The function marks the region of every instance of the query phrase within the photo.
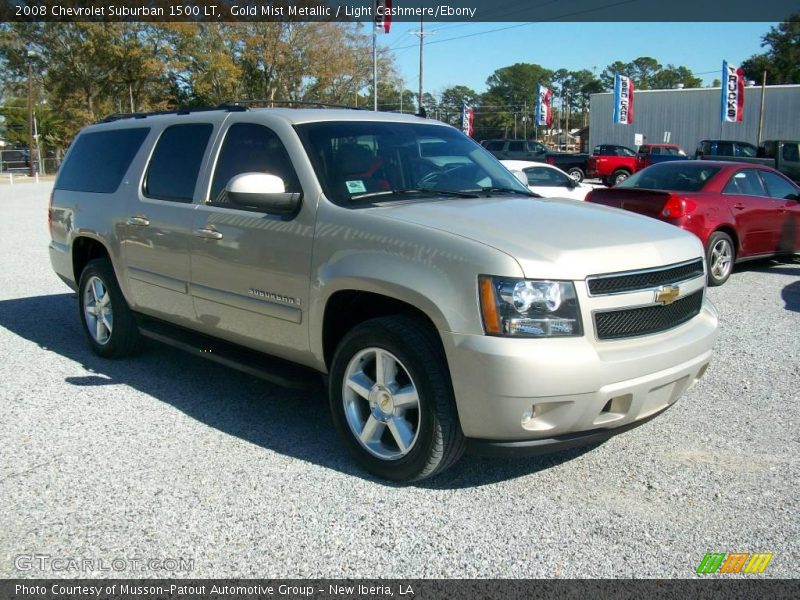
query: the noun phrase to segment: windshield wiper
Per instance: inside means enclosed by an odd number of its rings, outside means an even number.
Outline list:
[[[355,200],[394,195],[427,194],[434,196],[447,196],[463,198],[479,198],[478,190],[474,191],[443,190],[419,188],[412,188],[408,189],[386,190],[360,194],[351,196],[351,200]]]
[[[543,197],[536,193],[532,192],[528,190],[524,191],[515,188],[507,187],[484,187],[479,190],[474,191],[479,192],[486,194],[488,196],[492,194],[500,194],[504,193],[524,195],[532,197]]]

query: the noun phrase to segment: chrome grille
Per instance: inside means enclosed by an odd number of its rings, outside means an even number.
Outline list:
[[[638,271],[630,273],[623,273],[595,276],[588,278],[589,293],[594,296],[615,294],[648,289],[689,280],[699,276],[703,274],[703,262],[701,258],[691,262],[668,266],[657,269]]]
[[[658,305],[607,311],[599,311],[594,313],[594,321],[596,333],[599,340],[608,340],[652,334],[668,330],[678,326],[690,320],[700,312],[703,299],[703,290],[701,289],[668,305]]]

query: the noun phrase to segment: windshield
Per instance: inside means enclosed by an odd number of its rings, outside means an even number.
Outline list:
[[[393,200],[402,197],[431,198],[444,195],[471,195],[501,191],[531,195],[523,184],[482,147],[454,128],[424,123],[362,122],[343,121],[303,124],[296,127],[327,197],[341,206],[352,206],[366,201]]]
[[[720,171],[720,167],[708,166],[700,161],[685,162],[681,161],[657,164],[636,173],[614,187],[619,188],[643,189],[693,192],[701,190],[709,179]]]

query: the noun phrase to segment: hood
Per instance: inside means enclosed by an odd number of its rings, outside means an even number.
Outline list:
[[[674,226],[646,217],[625,211],[568,199],[543,199],[519,197],[491,197],[476,199],[455,199],[387,205],[376,209],[376,214],[383,217],[444,231],[491,246],[515,258],[528,278],[540,278],[580,280],[589,275],[649,268],[703,257],[702,245],[697,237]]]

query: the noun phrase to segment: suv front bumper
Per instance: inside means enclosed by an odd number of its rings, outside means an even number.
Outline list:
[[[444,333],[442,337],[450,369],[462,430],[472,445],[491,450],[542,452],[599,441],[641,424],[665,410],[702,377],[711,359],[718,323],[716,310],[706,298],[700,314],[690,321],[672,330],[653,335],[609,342],[599,342],[591,338],[591,333],[579,338],[523,339]]]

